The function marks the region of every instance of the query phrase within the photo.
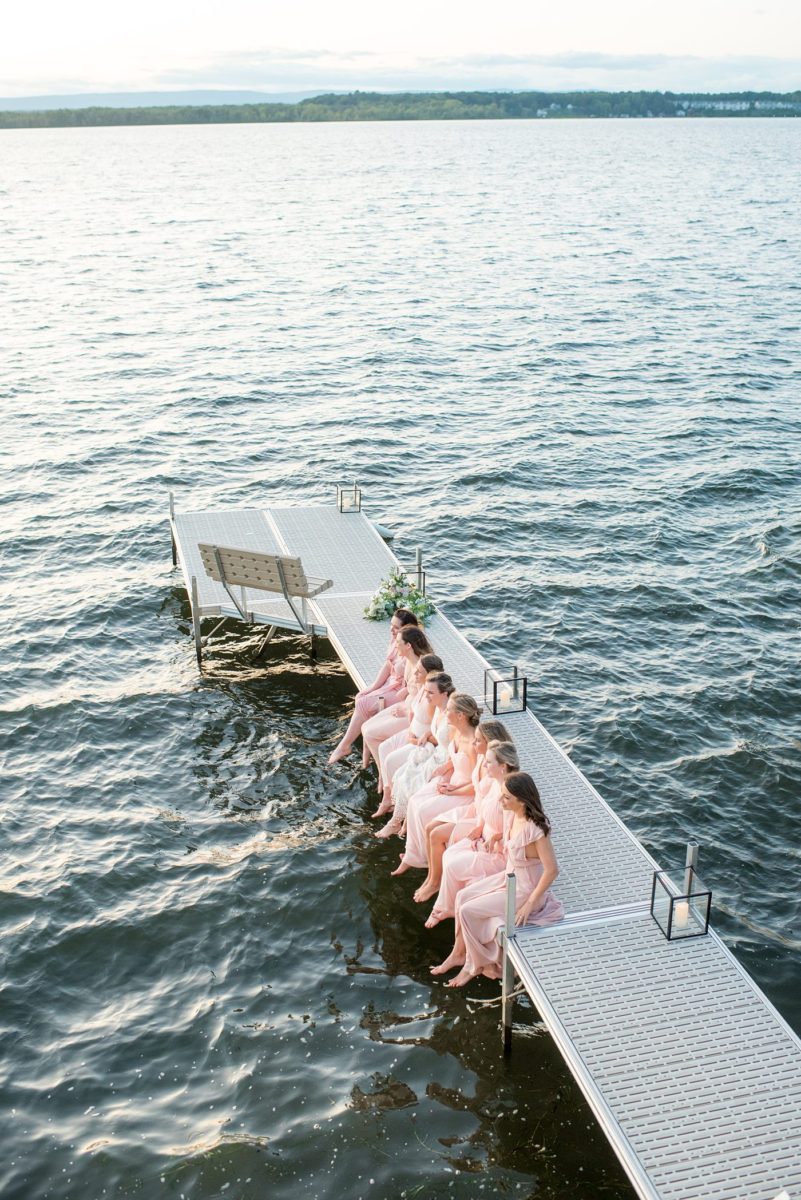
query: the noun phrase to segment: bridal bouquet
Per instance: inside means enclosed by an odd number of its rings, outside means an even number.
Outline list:
[[[389,574],[364,610],[365,618],[372,620],[388,620],[397,608],[402,607],[412,612],[422,624],[434,611],[434,606],[418,588],[410,582],[406,574],[397,566]]]

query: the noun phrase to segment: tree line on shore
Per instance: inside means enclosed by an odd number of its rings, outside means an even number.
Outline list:
[[[801,116],[801,92],[676,93],[647,91],[627,92],[491,92],[377,93],[357,91],[345,94],[326,94],[294,103],[163,105],[151,107],[93,107],[31,111],[0,111],[0,129],[97,126],[407,120],[525,119],[704,117],[734,117]]]

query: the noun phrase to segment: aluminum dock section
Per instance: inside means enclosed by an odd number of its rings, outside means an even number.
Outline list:
[[[650,914],[651,886],[657,864],[529,711],[502,716],[517,745],[522,767],[535,778],[551,822],[561,873],[554,889],[566,907],[566,920],[548,929],[518,929],[507,941],[507,954],[616,1152],[638,1196],[656,1200],[801,1200],[801,1042],[716,934],[669,942]],[[333,586],[308,603],[314,632],[329,638],[358,687],[373,679],[383,660],[388,637],[388,624],[365,620],[362,610],[397,560],[363,512],[342,512],[334,505],[171,514],[172,542],[191,598],[197,626],[204,617],[239,616],[221,585],[205,576],[197,547],[200,542],[300,557],[307,573],[333,580]],[[426,623],[427,634],[459,689],[483,700],[487,663],[439,609]],[[255,623],[298,629],[285,599],[253,595],[248,604]]]

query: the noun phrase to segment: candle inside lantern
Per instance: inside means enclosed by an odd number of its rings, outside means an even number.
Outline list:
[[[512,699],[512,689],[506,684],[499,689],[499,698],[503,706],[510,706]]]
[[[677,929],[686,929],[689,921],[689,903],[686,901],[678,901],[674,907],[674,924]]]

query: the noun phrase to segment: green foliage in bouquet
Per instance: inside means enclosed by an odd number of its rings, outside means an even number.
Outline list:
[[[402,607],[412,612],[421,623],[435,611],[434,606],[416,586],[411,583],[404,572],[399,568],[393,568],[365,609],[364,614],[368,620],[388,620],[397,608]]]

